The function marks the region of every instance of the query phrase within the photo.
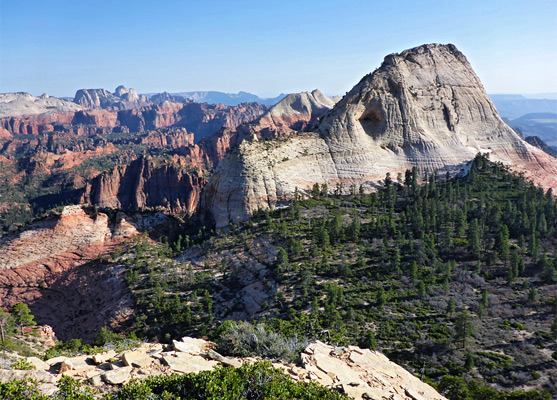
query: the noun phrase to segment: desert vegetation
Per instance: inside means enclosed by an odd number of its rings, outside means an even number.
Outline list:
[[[557,279],[556,234],[557,203],[551,191],[544,191],[479,154],[464,177],[419,176],[415,169],[395,178],[387,176],[378,192],[366,194],[354,187],[350,196],[340,195],[342,189],[316,185],[305,198],[298,194],[287,209],[259,212],[247,223],[233,226],[226,232],[207,229],[185,230],[171,243],[157,244],[144,237],[114,257],[112,262],[124,264],[126,278],[135,298],[137,311],[129,329],[141,337],[168,341],[180,335],[211,336],[227,354],[258,354],[294,360],[291,350],[306,340],[320,339],[339,345],[356,344],[385,352],[390,358],[433,384],[478,385],[505,391],[532,389],[556,390],[554,376],[557,366],[556,283]],[[283,349],[254,345],[244,338],[255,335],[271,339]],[[221,324],[227,319],[249,321]]]

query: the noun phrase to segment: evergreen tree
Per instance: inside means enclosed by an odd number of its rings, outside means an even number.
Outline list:
[[[519,276],[520,272],[519,260],[519,256],[517,251],[512,251],[511,256],[510,269],[514,278],[516,278]]]
[[[467,343],[467,338],[474,335],[475,331],[473,323],[472,318],[468,312],[465,310],[458,314],[455,324],[455,340],[462,343],[462,347],[466,349]]]
[[[476,259],[479,259],[480,255],[480,238],[478,221],[475,217],[470,224],[468,230],[467,241],[468,239],[468,247],[469,251],[473,254]]]
[[[425,298],[426,296],[426,286],[423,280],[420,280],[418,286],[418,296],[421,298]]]
[[[528,297],[529,300],[533,302],[537,301],[537,296],[538,298],[537,291],[536,287],[532,286],[529,290]]]
[[[413,282],[416,282],[418,278],[418,266],[416,261],[413,261],[411,265],[410,274],[410,276]]]
[[[361,229],[361,225],[359,217],[359,214],[355,211],[352,216],[352,221],[349,227],[349,229],[350,235],[352,240],[357,242],[359,238]]]
[[[484,307],[486,309],[488,308],[489,304],[489,293],[488,291],[484,289],[482,292],[482,296],[481,303]]]
[[[23,303],[16,303],[12,309],[12,315],[16,324],[20,329],[23,335],[23,327],[28,326],[35,326],[36,322],[34,321],[34,317],[31,313],[27,305]]]
[[[453,298],[450,298],[447,305],[446,313],[451,317],[454,315],[456,309],[455,302]]]
[[[481,302],[480,302],[477,309],[477,314],[480,319],[483,318],[483,317],[485,313],[485,308]]]
[[[0,338],[2,342],[3,343],[4,343],[6,339],[6,335],[8,334],[12,325],[13,319],[11,315],[7,312],[0,308]]]
[[[377,346],[377,344],[374,332],[373,331],[369,331],[367,335],[366,336],[365,343],[364,346],[371,350],[375,350]]]
[[[502,225],[500,229],[496,238],[495,248],[501,259],[506,262],[509,256],[509,233],[507,225]]]
[[[376,301],[378,306],[381,307],[385,305],[386,301],[386,296],[385,291],[383,287],[380,287],[377,293]]]

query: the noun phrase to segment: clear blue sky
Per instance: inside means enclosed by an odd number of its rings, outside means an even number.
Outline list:
[[[140,92],[212,90],[235,92],[242,90],[262,95],[272,95],[318,88],[328,94],[344,94],[365,74],[377,68],[385,55],[425,43],[454,43],[468,58],[490,93],[526,93],[557,92],[557,1],[516,0],[424,1],[345,0],[217,1],[163,0],[159,1],[79,0],[0,0],[0,92],[25,91],[38,95],[44,92],[58,96],[72,96],[78,88],[106,88],[112,90],[121,83]]]

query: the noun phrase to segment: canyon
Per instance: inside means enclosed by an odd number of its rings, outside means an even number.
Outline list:
[[[39,323],[51,325],[59,338],[91,340],[101,327],[120,328],[133,319],[134,305],[124,258],[145,262],[132,247],[141,238],[147,243],[164,242],[160,252],[175,250],[164,265],[167,278],[173,262],[184,262],[182,275],[192,305],[209,291],[193,288],[193,269],[197,280],[212,278],[212,290],[219,279],[234,295],[225,301],[228,289],[203,303],[212,319],[226,306],[244,308],[229,315],[241,321],[265,313],[271,303],[280,303],[279,290],[279,248],[293,259],[295,240],[270,248],[264,237],[249,243],[243,231],[243,249],[223,246],[220,256],[203,255],[203,249],[210,246],[222,232],[235,232],[237,225],[260,211],[287,208],[294,197],[309,198],[314,187],[341,194],[370,193],[396,181],[399,187],[406,171],[414,169],[426,182],[429,175],[464,176],[478,152],[545,189],[557,190],[557,160],[542,150],[545,144],[539,139],[526,141],[504,123],[466,57],[453,45],[429,44],[386,56],[380,67],[360,80],[343,98],[329,98],[318,90],[287,95],[275,104],[245,103],[231,105],[198,103],[190,99],[209,99],[211,92],[194,94],[164,93],[146,96],[120,85],[113,93],[104,89],[80,89],[72,101],[22,93],[0,94],[0,216],[7,222],[0,224],[0,308],[11,309],[18,301],[27,304]],[[445,398],[377,352],[353,346],[337,347],[318,342],[310,344],[301,355],[302,367],[282,366],[295,380],[315,381],[361,398],[384,395],[393,398]],[[180,355],[180,344],[168,349],[157,343],[137,350],[152,368],[141,373],[135,365],[127,365],[125,352],[117,355],[118,361],[95,366],[81,358],[82,370],[65,374],[100,385],[110,384],[109,372],[124,367],[125,382],[134,376],[187,371],[174,368],[185,357],[195,366],[207,362],[213,367],[226,358],[212,353]],[[49,384],[60,378],[60,371],[49,367],[44,378]],[[254,280],[242,286],[241,268],[249,268]],[[128,252],[121,261],[105,262],[124,247]],[[184,250],[181,244],[195,241],[200,245]],[[316,266],[329,268],[327,255]],[[367,298],[364,308],[376,303]],[[392,249],[384,240],[385,254]],[[156,340],[167,340],[162,331]],[[224,362],[242,364],[242,359]],[[20,214],[30,215],[19,221]]]

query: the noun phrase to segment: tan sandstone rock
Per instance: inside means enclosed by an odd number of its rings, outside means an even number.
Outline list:
[[[172,371],[180,373],[189,373],[193,372],[196,373],[201,371],[212,370],[215,366],[219,364],[218,362],[206,359],[202,357],[180,352],[176,352],[176,355],[167,355],[163,357],[163,361],[169,366]]]
[[[43,370],[45,371],[50,369],[50,365],[42,360],[36,357],[28,357],[26,361],[34,366],[36,370]]]
[[[117,385],[126,383],[131,377],[131,373],[133,368],[130,365],[125,367],[119,368],[105,372],[102,377],[106,383],[113,385]]]
[[[122,358],[126,366],[132,366],[138,368],[142,368],[146,367],[151,364],[155,360],[147,354],[141,351],[128,351],[123,353]]]

